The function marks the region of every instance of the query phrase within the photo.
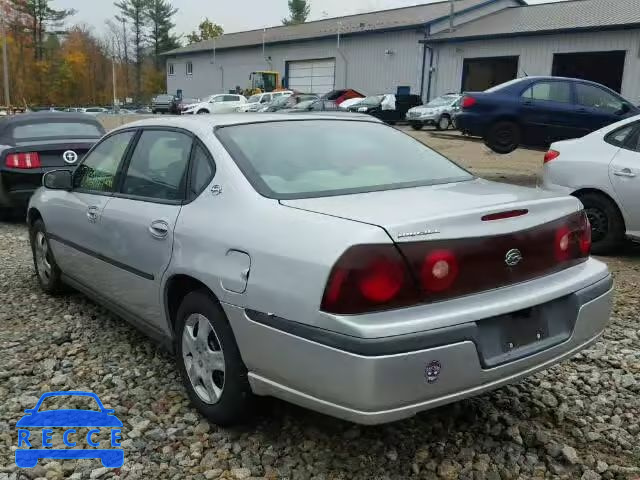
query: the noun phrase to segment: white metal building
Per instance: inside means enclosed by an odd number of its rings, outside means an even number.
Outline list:
[[[455,14],[451,17],[449,1],[304,23],[305,24],[226,34],[217,39],[188,46],[167,53],[167,84],[169,93],[181,92],[185,97],[201,97],[248,86],[250,72],[258,70],[276,70],[282,74],[284,86],[304,92],[323,93],[335,88],[353,88],[367,94],[395,92],[398,87],[407,87],[427,100],[443,93],[483,89],[518,76],[529,75],[554,75],[586,78],[603,83],[618,91],[635,103],[640,102],[640,0],[578,0],[530,6],[522,0],[455,0]],[[454,30],[450,31],[450,19],[454,21]]]

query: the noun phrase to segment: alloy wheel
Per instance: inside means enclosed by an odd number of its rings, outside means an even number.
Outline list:
[[[38,231],[35,238],[35,244],[34,248],[38,274],[44,283],[48,283],[51,279],[52,269],[49,254],[49,247],[44,232]]]
[[[209,320],[203,314],[191,314],[186,320],[182,336],[182,355],[185,368],[193,389],[201,401],[209,405],[216,404],[220,399],[223,392],[225,379],[225,362],[224,355],[219,338]]]

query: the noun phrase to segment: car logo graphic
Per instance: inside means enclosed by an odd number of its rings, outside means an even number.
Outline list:
[[[523,257],[519,249],[512,249],[507,252],[507,253],[505,257],[505,262],[508,266],[513,267],[519,264],[523,259]]]
[[[77,153],[72,150],[68,150],[63,153],[63,160],[68,164],[74,164],[78,161],[78,157]]]
[[[47,392],[41,396],[34,408],[25,410],[26,415],[19,420],[16,425],[18,429],[18,448],[15,452],[15,464],[21,468],[32,468],[36,466],[39,459],[100,459],[105,468],[120,468],[124,462],[124,452],[119,443],[122,423],[114,414],[114,410],[105,408],[97,395],[89,392],[74,391]],[[42,408],[43,402],[49,397],[91,397],[97,404],[100,410],[66,409],[49,410]],[[53,428],[60,428],[65,430],[62,436],[64,443],[70,449],[53,449],[51,440],[54,435]],[[110,448],[100,448],[100,443],[93,438],[101,432],[100,428],[110,429]],[[84,437],[77,432],[75,428],[91,428]],[[84,438],[89,448],[83,449],[72,448],[81,444]],[[29,430],[29,428],[42,428],[41,435]],[[38,448],[40,441],[42,448]]]
[[[425,378],[428,384],[432,384],[437,382],[442,369],[441,363],[434,360],[427,365],[425,369]]]

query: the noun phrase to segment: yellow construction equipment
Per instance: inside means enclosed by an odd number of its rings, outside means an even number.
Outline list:
[[[248,96],[265,92],[270,92],[283,90],[280,81],[280,73],[275,71],[255,71],[250,74],[250,80],[251,86],[245,91],[245,95]]]

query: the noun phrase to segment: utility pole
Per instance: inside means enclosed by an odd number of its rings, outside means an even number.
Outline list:
[[[452,32],[454,31],[454,21],[455,11],[454,0],[449,0],[450,2],[450,6],[449,25],[449,31]]]
[[[5,5],[4,0],[1,0],[0,7],[0,34],[2,37],[3,77],[4,91],[4,100],[8,109],[11,103],[10,98],[9,75],[8,57],[7,48],[7,37],[5,25]]]
[[[112,73],[113,95],[113,108],[114,112],[118,112],[119,110],[119,106],[117,103],[117,98],[116,77],[115,54],[115,43],[114,41],[112,56]]]

